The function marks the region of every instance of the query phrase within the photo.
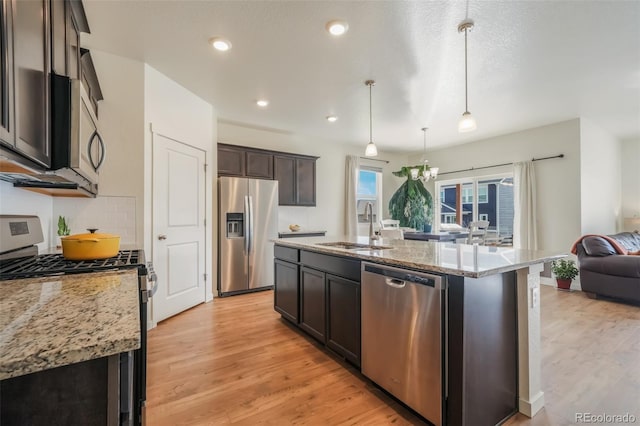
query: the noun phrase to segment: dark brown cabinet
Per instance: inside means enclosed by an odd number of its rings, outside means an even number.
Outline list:
[[[299,320],[299,311],[298,307],[299,301],[299,266],[294,263],[284,261],[279,259],[275,259],[274,278],[274,309],[291,322],[298,324]]]
[[[360,290],[360,283],[332,275],[326,274],[328,320],[327,325],[327,346],[358,366],[360,362],[361,345]]]
[[[301,329],[356,366],[360,365],[361,348],[360,337],[361,331],[360,308],[360,261],[351,259],[277,245],[275,245],[275,278],[274,309],[286,319],[298,325]],[[294,296],[299,297],[297,301],[292,300]]]
[[[279,205],[296,206],[316,206],[316,162],[318,157],[264,150],[225,144],[218,144],[218,176],[235,176],[264,179],[271,179],[279,181]]]
[[[8,127],[7,132],[3,132],[3,142],[14,150],[43,166],[50,167],[49,122],[48,118],[49,106],[49,73],[50,69],[49,56],[49,1],[45,0],[12,2],[8,0],[3,0],[3,69],[3,121]],[[9,20],[12,25],[11,30],[5,25]],[[12,90],[14,96],[9,96]]]
[[[273,154],[259,150],[254,150],[242,147],[218,144],[218,176],[235,176],[266,179],[273,179]]]
[[[218,172],[219,176],[245,176],[245,152],[243,149],[229,146],[224,146],[218,145]]]
[[[326,343],[326,307],[325,298],[326,294],[325,279],[325,273],[314,269],[308,268],[303,266],[301,269],[300,282],[300,305],[301,309],[300,316],[300,327],[322,343]]]
[[[249,177],[267,179],[273,179],[273,155],[268,153],[253,151],[248,151],[245,153],[246,167],[246,176]]]
[[[295,187],[296,205],[305,206],[316,206],[316,184],[315,180],[316,174],[315,167],[316,159],[296,158],[296,172]]]
[[[279,183],[279,205],[304,206],[316,206],[316,172],[315,168],[316,158],[299,157],[284,155],[274,157],[274,177]]]
[[[12,35],[11,0],[2,0],[0,4],[0,141],[7,145],[11,146],[15,146],[13,88],[14,90],[13,67],[8,65],[13,63]]]
[[[279,183],[278,189],[279,201],[279,205],[296,205],[296,169],[295,158],[287,156],[274,156],[274,174],[275,178]]]

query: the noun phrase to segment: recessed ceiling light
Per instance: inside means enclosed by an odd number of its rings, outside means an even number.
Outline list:
[[[346,21],[334,20],[330,21],[326,24],[326,28],[329,33],[333,35],[338,36],[342,35],[347,32],[348,28],[348,24]]]
[[[269,105],[269,101],[264,99],[259,99],[261,100],[257,100],[256,103],[258,106],[263,108]]]
[[[332,123],[337,121],[338,119],[338,117],[334,115],[330,115],[326,117],[327,121],[331,122]]]
[[[232,47],[231,42],[226,39],[219,37],[214,37],[209,40],[209,42],[213,47],[214,48],[219,51],[226,51],[230,49]]]

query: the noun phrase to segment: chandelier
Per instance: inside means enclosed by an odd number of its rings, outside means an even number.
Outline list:
[[[420,180],[424,183],[429,181],[431,179],[436,179],[438,174],[439,168],[435,167],[431,167],[428,163],[426,152],[426,132],[429,128],[425,127],[421,129],[423,132],[423,163],[420,167],[415,167],[410,170],[412,180]]]

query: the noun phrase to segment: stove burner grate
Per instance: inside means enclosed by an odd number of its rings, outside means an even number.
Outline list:
[[[141,250],[122,250],[116,256],[106,259],[75,261],[66,259],[60,254],[47,254],[24,258],[12,259],[4,263],[0,264],[0,280],[5,280],[67,274],[74,274],[105,271],[114,269],[145,268],[144,261]]]

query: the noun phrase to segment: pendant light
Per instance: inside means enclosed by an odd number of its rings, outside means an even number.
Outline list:
[[[366,147],[365,154],[366,157],[374,157],[378,155],[377,149],[376,145],[372,142],[372,101],[371,90],[373,85],[375,85],[375,80],[366,80],[365,83],[369,88],[370,112],[370,138],[369,142]]]
[[[458,27],[458,32],[464,32],[465,38],[465,110],[458,124],[458,129],[461,133],[474,131],[477,127],[476,120],[471,114],[468,109],[468,86],[467,79],[468,81],[467,70],[467,32],[473,28],[474,24],[473,20],[467,18],[460,23]]]

